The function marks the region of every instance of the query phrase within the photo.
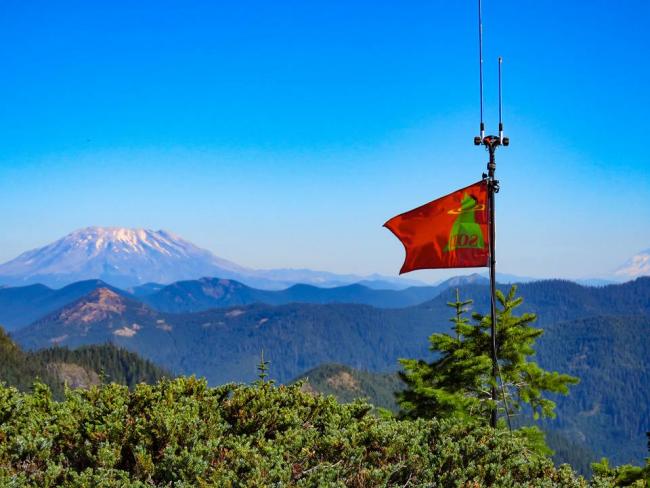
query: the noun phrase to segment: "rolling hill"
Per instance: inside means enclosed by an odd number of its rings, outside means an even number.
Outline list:
[[[356,369],[344,365],[332,363],[326,363],[310,370],[296,378],[295,382],[300,381],[304,382],[303,390],[314,392],[326,395],[333,395],[341,402],[348,403],[358,399],[365,399],[375,406],[397,412],[398,408],[393,393],[405,387],[396,373],[378,373]]]
[[[65,306],[98,288],[107,288],[117,293],[126,294],[99,280],[89,280],[74,283],[60,289],[53,289],[40,284],[17,287],[10,287],[0,288],[0,323],[6,330],[11,331],[30,324],[40,318]]]
[[[87,387],[106,382],[114,382],[125,385],[131,388],[141,382],[152,384],[164,377],[171,377],[170,373],[133,353],[109,344],[85,346],[75,350],[63,348],[51,348],[33,352],[24,351],[10,339],[0,327],[0,381],[24,391],[29,391],[36,380],[42,381],[51,388],[55,397],[60,399],[63,395],[64,384],[70,387]]]

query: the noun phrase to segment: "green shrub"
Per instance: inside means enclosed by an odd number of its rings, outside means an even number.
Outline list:
[[[450,420],[411,420],[381,419],[369,413],[371,407],[364,403],[340,404],[332,397],[317,396],[302,392],[299,385],[281,386],[260,382],[252,386],[230,384],[210,389],[205,381],[191,377],[162,381],[152,386],[140,384],[131,392],[127,387],[111,384],[84,390],[67,390],[63,402],[54,401],[47,387],[37,384],[32,393],[22,393],[13,388],[0,387],[0,486],[96,486],[100,487],[147,486],[341,486],[364,487],[391,486],[485,486],[576,487],[588,485],[565,465],[556,470],[550,459],[527,450],[523,439],[504,431]]]

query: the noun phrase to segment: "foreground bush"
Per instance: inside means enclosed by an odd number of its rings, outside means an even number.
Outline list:
[[[449,421],[380,419],[368,413],[371,407],[362,403],[341,405],[332,398],[302,393],[299,386],[274,386],[266,382],[254,386],[228,385],[210,389],[204,380],[181,378],[152,386],[140,385],[131,392],[125,387],[112,384],[85,390],[67,390],[64,402],[54,402],[47,387],[36,385],[32,394],[23,394],[12,388],[0,387],[0,486],[95,486],[99,487],[148,486],[342,486],[365,487],[388,486],[567,486],[587,486],[566,466],[556,469],[550,460],[527,450],[524,441],[504,431]]]

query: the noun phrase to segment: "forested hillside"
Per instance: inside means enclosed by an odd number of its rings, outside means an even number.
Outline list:
[[[545,328],[549,325],[571,320],[600,316],[650,316],[650,277],[643,277],[626,283],[599,287],[590,287],[582,286],[570,281],[558,280],[537,281],[518,285],[518,294],[524,298],[523,311],[535,313],[537,317],[537,325]],[[487,286],[479,285],[460,286],[461,296],[474,299],[473,309],[482,313],[489,312],[489,291]],[[455,289],[448,289],[432,300],[420,305],[441,317],[447,316],[446,303],[455,299]],[[499,289],[507,293],[509,286],[499,285]]]
[[[313,369],[300,376],[295,380],[304,382],[304,390],[316,392],[327,395],[334,395],[340,402],[348,403],[358,399],[365,399],[374,406],[384,408],[396,412],[395,392],[403,388],[403,384],[395,373],[377,373],[355,369],[350,367],[338,364],[324,364]]]
[[[72,387],[89,387],[105,382],[114,382],[132,388],[140,382],[154,383],[160,379],[171,375],[151,362],[140,357],[136,354],[109,344],[85,346],[75,350],[64,348],[54,348],[33,352],[25,352],[10,339],[0,327],[0,381],[24,391],[29,391],[37,379],[49,386],[56,398],[62,398],[64,385]]]
[[[87,370],[95,372],[102,377],[102,382],[114,382],[131,388],[140,383],[152,384],[164,377],[170,378],[171,374],[162,368],[134,353],[118,347],[112,344],[82,346],[76,349],[72,349],[57,347],[36,351],[32,356],[39,359],[47,365],[77,365]]]
[[[397,358],[404,354],[414,355],[426,353],[426,339],[432,327],[447,328],[446,322],[435,324],[431,312],[421,308],[381,309],[363,305],[345,304],[292,304],[276,306],[256,305],[188,314],[166,314],[158,312],[137,301],[121,296],[106,289],[99,290],[13,334],[18,343],[32,350],[47,347],[53,343],[71,347],[111,342],[134,351],[177,374],[195,374],[204,376],[214,385],[235,381],[252,381],[262,349],[272,363],[272,374],[275,379],[285,382],[314,367],[327,362],[337,362],[374,371],[394,370],[397,366]]]
[[[650,316],[622,317],[599,316],[591,318],[559,323],[547,327],[538,347],[537,359],[542,366],[548,367],[580,377],[581,383],[573,387],[570,395],[553,398],[557,403],[557,419],[545,422],[549,427],[580,443],[585,443],[600,456],[606,454],[619,464],[633,460],[640,463],[647,454],[645,433],[650,429],[650,363],[648,355],[650,348]]]
[[[41,359],[29,353],[24,351],[12,341],[0,326],[0,381],[17,388],[22,391],[28,391],[32,386],[35,379],[38,378],[51,387],[56,396],[62,394],[62,384],[54,373],[47,370],[45,365]]]

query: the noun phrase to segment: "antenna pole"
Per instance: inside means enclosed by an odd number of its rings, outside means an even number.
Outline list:
[[[502,107],[502,57],[498,57],[498,92],[499,114],[499,139],[503,141],[503,130]]]
[[[479,76],[480,98],[480,138],[482,141],[485,136],[484,114],[483,111],[483,67],[482,44],[482,15],[481,0],[478,0],[478,22],[479,44]]]
[[[491,135],[485,136],[483,114],[483,70],[482,41],[482,23],[481,0],[478,0],[479,28],[479,73],[480,95],[480,114],[481,118],[480,135],[474,138],[474,144],[478,146],[483,145],[489,153],[489,160],[487,166],[488,173],[483,173],[483,179],[487,181],[488,189],[489,231],[489,266],[490,284],[491,348],[492,370],[492,385],[490,395],[494,406],[490,413],[490,425],[496,429],[498,416],[497,407],[498,396],[497,391],[497,383],[499,376],[499,368],[497,352],[497,322],[496,299],[496,257],[495,248],[496,241],[495,194],[499,192],[499,182],[495,176],[496,166],[495,151],[500,146],[509,146],[509,139],[503,135],[502,107],[502,83],[501,74],[502,58],[499,56],[498,71],[499,121],[499,129],[498,136]],[[506,413],[509,421],[509,415],[505,391],[502,383]]]
[[[495,247],[496,241],[495,194],[499,192],[499,182],[495,177],[496,166],[495,153],[497,148],[502,145],[509,146],[509,138],[490,135],[485,137],[482,141],[475,137],[475,145],[484,145],[489,154],[489,160],[487,166],[488,174],[484,173],[483,177],[487,182],[488,187],[489,233],[489,265],[490,285],[491,347],[492,369],[492,377],[491,398],[495,405],[491,411],[490,420],[490,425],[495,429],[497,425],[497,409],[496,405],[498,400],[497,387],[497,379],[499,375],[499,369],[497,353],[497,323],[496,300],[496,258]],[[504,402],[507,401],[504,393]],[[508,414],[506,405],[506,413]]]
[[[497,352],[497,344],[496,340],[497,330],[496,297],[496,264],[495,243],[496,239],[495,224],[495,195],[499,190],[499,184],[495,177],[496,162],[495,161],[495,153],[497,145],[488,144],[487,148],[489,152],[488,173],[488,193],[489,227],[489,269],[490,285],[491,345],[492,371],[492,377],[493,383],[491,389],[491,398],[495,405],[491,410],[490,425],[495,429],[497,425],[497,409],[496,404],[498,399],[497,390],[498,361]]]

